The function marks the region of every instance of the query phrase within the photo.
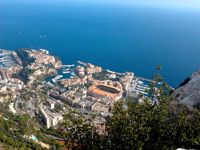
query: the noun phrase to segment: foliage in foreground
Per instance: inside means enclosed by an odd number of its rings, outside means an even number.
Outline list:
[[[128,109],[123,109],[123,105],[120,103],[116,106],[113,112],[113,117],[109,121],[107,125],[107,132],[108,130],[107,138],[110,142],[109,149],[175,149],[180,147],[187,148],[200,148],[200,112],[197,110],[189,111],[186,107],[166,102],[153,107],[148,104],[138,105],[140,104],[129,104]]]
[[[154,102],[150,104],[148,100],[145,100],[143,104],[129,102],[127,108],[124,108],[122,103],[117,103],[112,113],[113,116],[109,119],[107,126],[107,135],[106,139],[109,143],[107,149],[147,149],[166,149],[187,148],[191,148],[200,149],[200,111],[196,109],[191,110],[179,103],[175,101],[171,95],[171,91],[168,85],[162,79],[159,75],[155,75],[153,79],[155,82],[150,84],[149,94],[149,98]]]
[[[155,103],[151,103],[146,99],[142,104],[130,102],[124,108],[124,103],[120,102],[116,103],[114,110],[112,112],[112,117],[108,118],[108,121],[106,125],[106,135],[102,136],[93,136],[94,128],[85,128],[79,124],[79,128],[74,128],[73,132],[69,132],[68,137],[71,133],[74,137],[74,130],[77,131],[75,141],[81,145],[80,147],[74,147],[74,149],[109,149],[121,150],[142,149],[152,149],[156,150],[165,149],[190,148],[196,149],[200,149],[200,111],[196,109],[192,110],[181,104],[175,101],[173,97],[171,97],[170,89],[167,84],[163,82],[161,77],[157,74],[154,78],[155,82],[150,84],[149,94],[149,98]],[[72,121],[76,124],[70,126],[76,126],[78,122]]]

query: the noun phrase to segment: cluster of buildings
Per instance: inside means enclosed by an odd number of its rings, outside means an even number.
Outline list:
[[[61,64],[60,61],[56,60],[57,59],[53,56],[48,54],[50,53],[46,50],[40,49],[42,50],[27,50],[26,52],[28,53],[28,57],[33,59],[34,60],[33,63],[32,62],[29,66],[28,64],[28,68],[32,69],[36,69],[41,67],[45,65],[52,65],[56,68],[59,68]]]
[[[16,52],[14,51],[12,51],[0,49],[0,68],[7,69],[11,71],[11,68],[19,66],[17,67],[20,67],[22,63],[20,58],[18,56]]]
[[[95,120],[95,125],[97,128],[99,133],[103,133],[105,122],[105,117],[109,116],[112,109],[115,103],[116,102],[126,97],[125,93],[129,91],[129,88],[131,88],[134,80],[134,74],[129,72],[123,74],[113,73],[107,72],[100,67],[92,65],[93,64],[81,62],[79,60],[79,65],[75,66],[72,73],[74,74],[69,77],[71,78],[66,78],[58,80],[57,85],[49,92],[49,96],[62,102],[72,109],[74,109],[85,115],[86,117],[91,118],[91,114],[96,114],[97,116]],[[98,79],[93,77],[94,74],[101,74],[101,76],[104,76],[105,80]]]
[[[75,68],[75,72],[79,77],[83,77],[88,76],[86,77],[91,77],[92,74],[101,72],[102,70],[102,68],[98,66],[94,66],[94,65],[90,63],[86,63],[79,61],[77,62],[81,65],[79,65]]]
[[[46,50],[42,49],[40,50],[28,50],[24,51],[27,53],[29,59],[33,60],[32,61],[31,63],[27,65],[27,69],[29,70],[30,74],[29,78],[28,76],[29,81],[29,85],[30,85],[35,82],[34,81],[38,79],[38,77],[48,76],[49,75],[53,75],[57,73],[57,69],[59,69],[62,63],[53,56],[48,54],[50,53]]]
[[[89,112],[91,111],[96,112],[97,112],[109,113],[110,108],[109,104],[109,100],[106,98],[97,97],[91,96],[88,94],[87,89],[72,89],[74,90],[64,92],[58,97],[57,98],[62,100],[63,102],[76,109],[79,109],[81,113],[82,111],[83,110]],[[55,96],[54,98],[56,98]]]
[[[66,78],[58,80],[57,84],[49,93],[50,97],[59,100],[64,104],[67,104],[67,106],[78,111],[86,116],[90,118],[91,114],[95,114],[98,116],[96,120],[96,126],[100,129],[99,132],[104,132],[100,130],[104,127],[105,117],[109,116],[112,109],[114,105],[117,101],[122,100],[129,96],[133,97],[139,95],[139,93],[144,92],[144,91],[138,89],[139,86],[145,90],[143,86],[141,81],[134,76],[134,73],[130,72],[122,73],[118,73],[110,71],[103,70],[101,67],[95,66],[91,64],[78,61],[78,65],[73,69],[70,78]],[[93,76],[96,75],[96,77]]]
[[[0,101],[4,100],[6,96],[14,101],[9,106],[11,111],[17,113],[22,112],[22,114],[25,112],[30,114],[31,118],[35,116],[34,113],[36,114],[40,113],[47,128],[53,127],[63,120],[64,110],[56,110],[55,106],[59,101],[59,106],[65,107],[67,109],[74,109],[84,115],[89,119],[91,119],[93,113],[97,116],[94,121],[99,133],[103,133],[105,121],[105,118],[110,115],[110,113],[114,105],[117,101],[122,100],[128,96],[134,97],[133,96],[143,92],[146,87],[136,78],[132,72],[118,73],[103,69],[90,63],[86,63],[79,61],[77,66],[70,66],[67,70],[72,74],[67,78],[63,78],[64,74],[58,74],[59,70],[64,66],[69,66],[67,65],[62,65],[60,61],[53,56],[51,56],[47,50],[42,49],[40,50],[24,50],[27,56],[27,66],[22,65],[24,60],[21,61],[16,52],[13,52],[0,50]],[[13,75],[17,73],[24,70],[28,77],[27,84],[20,79]],[[33,93],[29,96],[22,96],[28,100],[24,101],[20,97],[23,93],[19,91],[24,89],[28,93]],[[48,82],[45,77],[53,76],[51,75],[58,75]],[[43,82],[36,83],[36,80],[43,78]],[[45,96],[42,98],[38,91],[42,92]],[[11,94],[15,93],[14,96],[8,97],[10,91]],[[27,105],[22,109],[19,105]]]
[[[122,85],[124,89],[124,90],[128,91],[130,89],[131,85],[132,82],[134,77],[134,73],[130,72],[127,72],[123,74],[125,75],[120,78],[120,82]]]
[[[13,91],[22,89],[24,85],[24,83],[19,79],[15,77],[14,78],[14,74],[20,71],[21,70],[14,70],[14,69],[11,71],[7,69],[0,69],[0,91],[4,91],[4,89],[7,90],[5,89]],[[11,67],[14,68],[16,67]]]
[[[0,102],[3,102],[7,100],[11,99],[16,96],[17,91],[23,88],[24,87],[24,83],[19,79],[15,77],[15,73],[16,75],[20,70],[21,72],[22,67],[21,65],[22,63],[20,59],[17,55],[16,52],[12,51],[4,50],[0,49]]]
[[[103,70],[102,69],[101,67],[95,66],[89,63],[80,62],[78,63],[81,64],[74,68],[75,75],[70,78],[66,79],[62,79],[58,81],[59,85],[63,87],[68,90],[56,95],[54,93],[54,98],[60,99],[64,102],[73,107],[80,109],[102,113],[109,113],[113,105],[116,101],[121,99],[123,94],[123,88],[119,81],[106,80],[102,81],[95,79],[91,76],[95,73],[99,73]]]
[[[98,73],[102,71],[102,68],[98,66],[94,66],[93,64],[89,63],[87,63],[86,66],[86,71],[88,75],[90,75],[94,73]]]
[[[59,84],[66,88],[69,88],[74,86],[78,86],[86,84],[87,81],[86,78],[70,77],[72,78],[67,79],[63,79],[58,81]]]
[[[50,106],[50,108],[45,106],[41,104],[40,109],[41,113],[43,117],[44,123],[45,123],[47,128],[53,127],[55,126],[60,122],[62,122],[63,118],[62,114],[58,113],[52,110],[55,109]]]

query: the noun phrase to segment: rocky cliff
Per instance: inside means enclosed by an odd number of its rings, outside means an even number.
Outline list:
[[[200,70],[198,71],[193,73],[191,77],[186,79],[181,85],[178,89],[175,90],[173,94],[176,98],[177,100],[186,105],[190,107],[200,107]]]

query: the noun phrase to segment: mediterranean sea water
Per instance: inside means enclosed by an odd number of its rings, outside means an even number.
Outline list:
[[[101,3],[74,1],[62,1],[58,2],[49,0],[45,2],[33,1],[24,1],[0,0],[0,48],[14,50],[21,48],[33,48],[37,49],[42,48],[49,50],[53,54],[57,56],[62,60],[64,64],[72,64],[78,60],[92,63],[117,72],[132,71],[138,76],[150,78],[156,73],[155,65],[160,64],[162,67],[161,73],[169,84],[175,87],[184,79],[196,70],[200,68],[200,11],[196,10],[189,10],[164,8],[121,4]]]

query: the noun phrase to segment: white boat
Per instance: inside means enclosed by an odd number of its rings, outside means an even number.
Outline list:
[[[76,65],[72,64],[70,65],[66,65],[66,67],[74,67]]]
[[[51,87],[54,87],[54,85],[50,82],[45,83]]]
[[[63,69],[63,71],[70,71],[72,69],[68,68],[67,69]]]
[[[63,77],[63,75],[58,75],[54,78],[52,79],[57,80]]]
[[[75,73],[73,72],[70,73],[72,74],[70,75],[75,76]]]
[[[69,68],[65,69],[64,70],[63,68],[62,73],[65,74],[71,73],[71,69]]]
[[[139,80],[138,83],[139,84],[143,84],[144,82]]]
[[[65,70],[67,71],[62,71],[63,74],[67,74],[72,72],[70,71]]]
[[[65,67],[70,67],[68,68],[73,67],[76,65],[72,64],[70,65],[62,65],[63,69]]]

